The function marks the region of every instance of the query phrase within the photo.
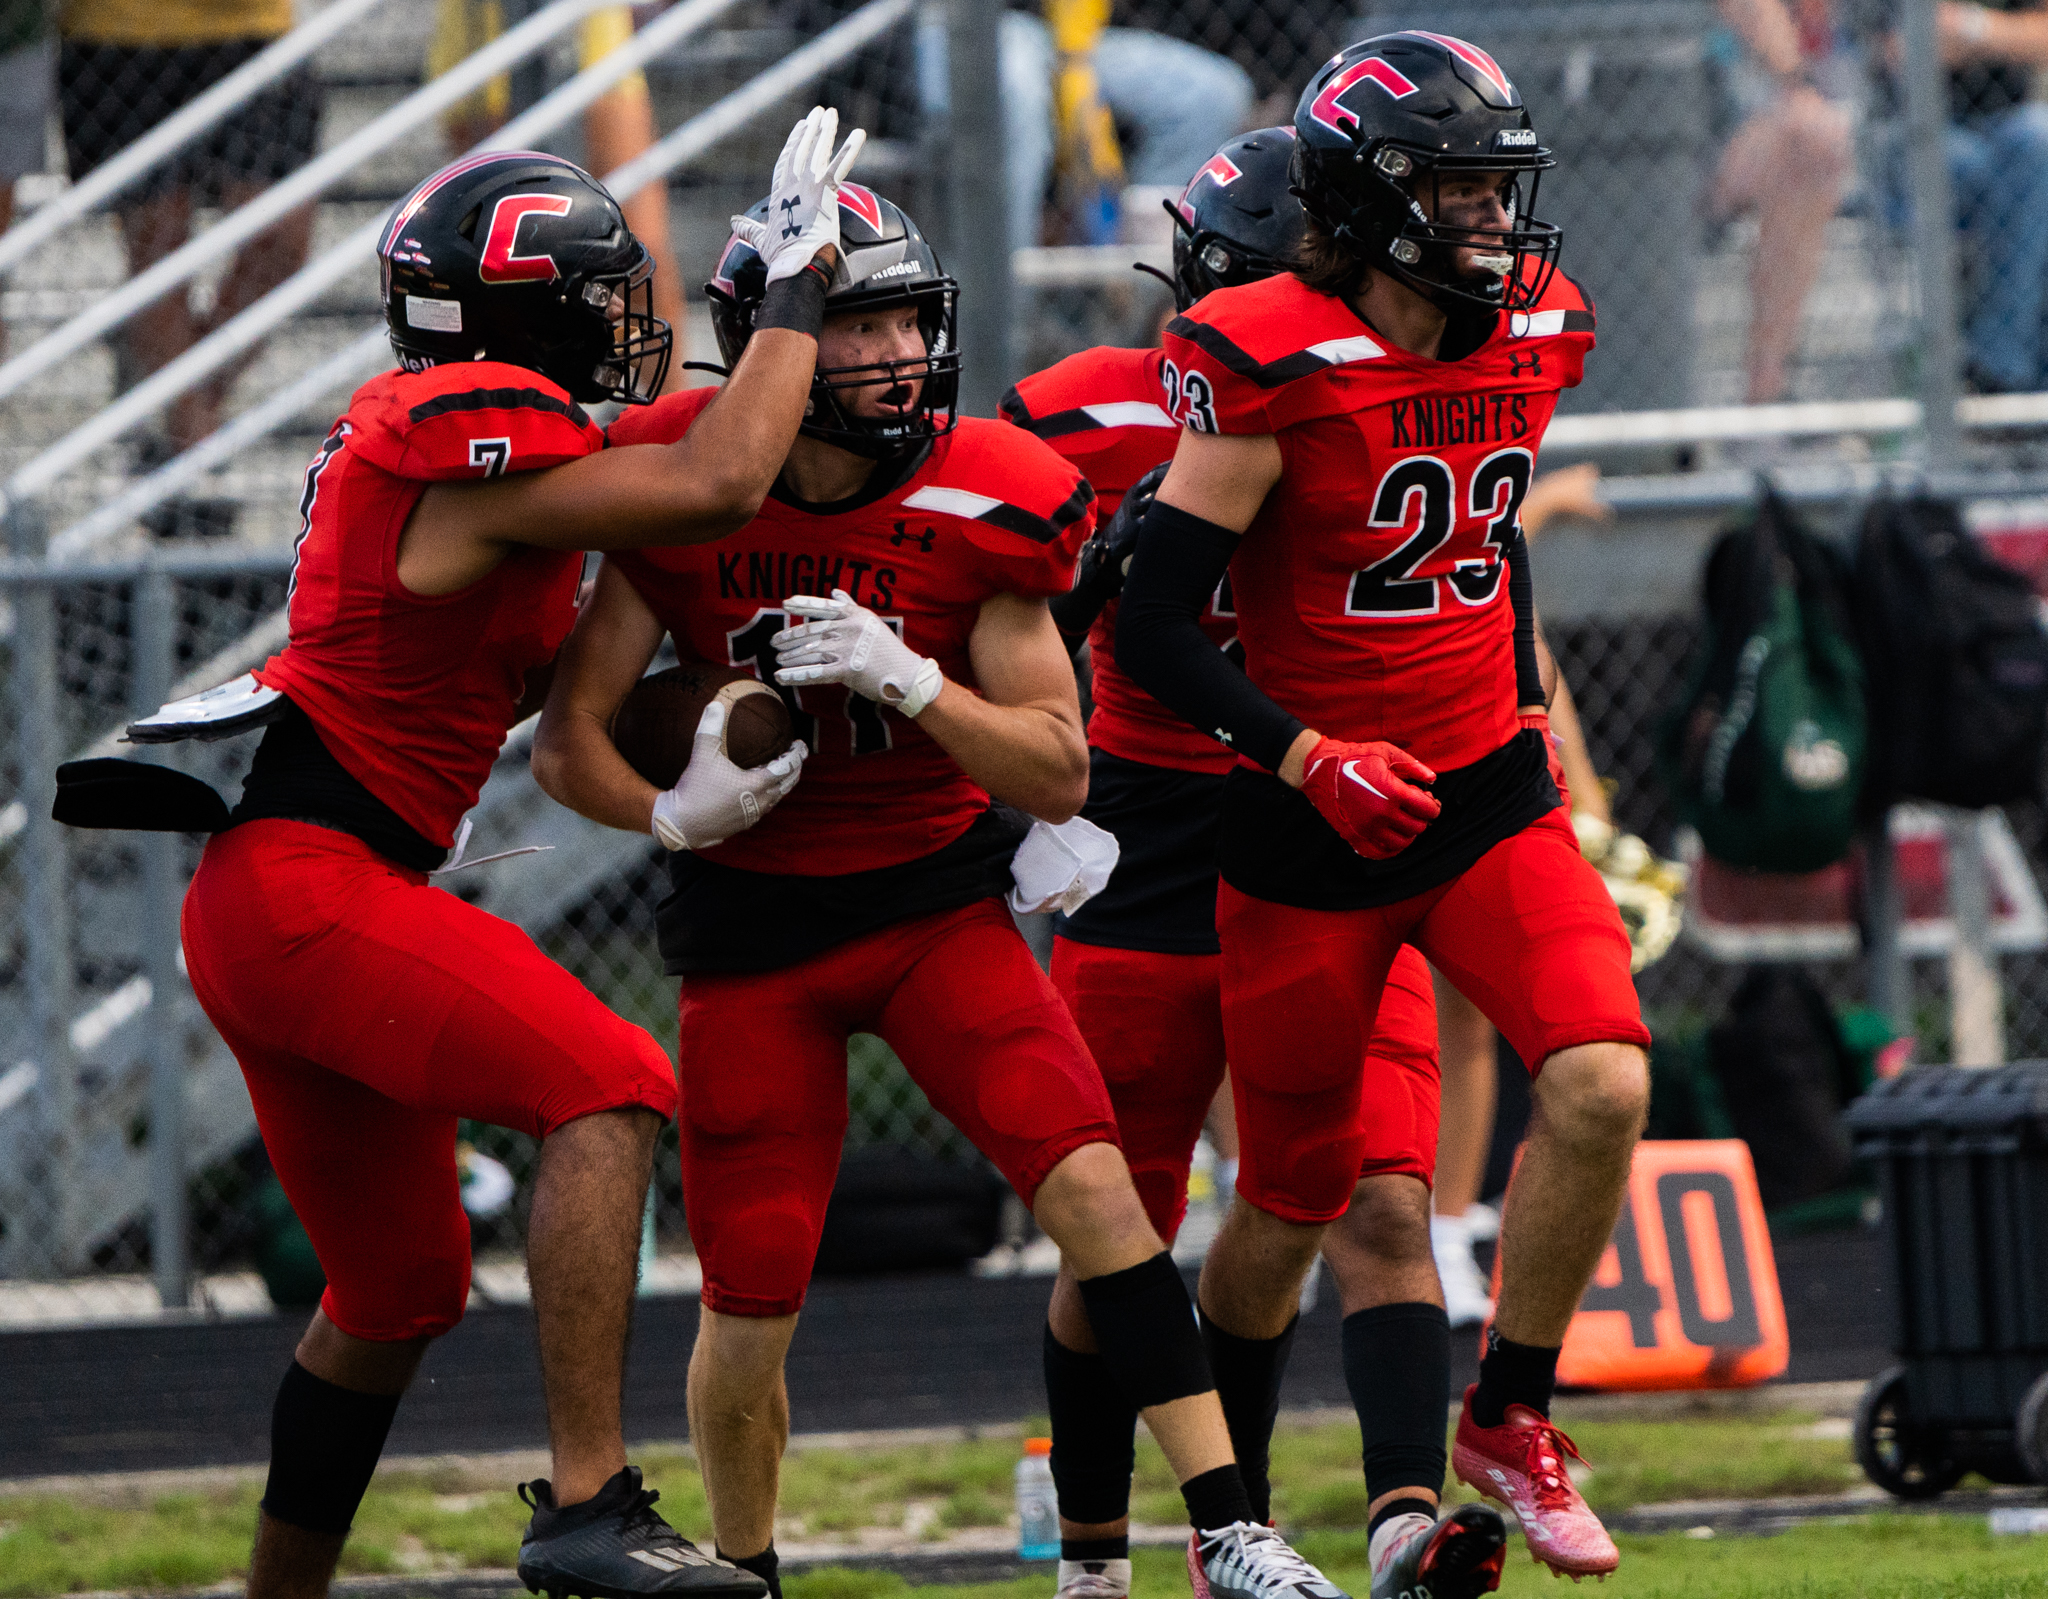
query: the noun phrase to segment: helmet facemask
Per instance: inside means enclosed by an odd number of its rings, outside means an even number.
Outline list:
[[[855,310],[886,310],[905,305],[916,306],[925,355],[852,365],[818,368],[812,380],[810,401],[799,432],[868,459],[886,460],[898,457],[953,429],[956,423],[959,364],[956,327],[957,284],[947,276],[904,293],[849,305],[836,301],[827,306],[831,314]],[[841,397],[857,390],[911,384],[922,383],[916,404],[897,418],[858,416]]]
[[[647,404],[660,395],[673,353],[674,330],[653,312],[652,286],[655,264],[643,245],[635,263],[623,274],[590,275],[582,279],[574,291],[584,305],[607,319],[608,351],[589,372],[588,381],[608,398],[626,404]]]
[[[1527,311],[1540,300],[1557,265],[1562,239],[1561,229],[1532,215],[1543,172],[1556,164],[1548,151],[1538,149],[1521,158],[1447,156],[1384,142],[1366,159],[1376,187],[1386,190],[1381,207],[1360,207],[1345,219],[1320,218],[1338,242],[1443,309],[1470,307],[1490,312]],[[1504,173],[1506,182],[1501,201],[1508,225],[1497,228],[1460,227],[1442,220],[1444,178],[1478,173]],[[1455,259],[1459,251],[1478,252],[1479,273],[1461,272]],[[1529,178],[1526,203],[1522,192],[1522,176]],[[1498,270],[1483,270],[1489,257]]]

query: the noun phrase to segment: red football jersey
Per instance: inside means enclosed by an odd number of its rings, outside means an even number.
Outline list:
[[[572,624],[581,555],[519,548],[478,584],[445,596],[415,596],[397,578],[397,545],[408,517],[429,484],[547,468],[603,448],[603,433],[560,387],[533,372],[499,362],[446,364],[420,373],[387,372],[360,388],[307,469],[289,601],[290,642],[256,674],[303,709],[342,766],[418,833],[445,848],[489,775],[529,670],[553,657]]]
[[[1001,415],[1050,444],[1085,473],[1096,491],[1098,523],[1106,523],[1137,479],[1173,456],[1181,426],[1167,411],[1161,351],[1096,346],[1021,380],[1003,397]],[[1089,742],[1120,758],[1172,769],[1220,774],[1236,763],[1233,754],[1141,690],[1116,664],[1114,642],[1117,605],[1113,600],[1093,624],[1089,636],[1093,709],[1088,728]],[[1216,647],[1228,649],[1238,632],[1226,580],[1201,621]]]
[[[1503,561],[1559,391],[1579,382],[1594,330],[1593,309],[1574,283],[1556,273],[1533,311],[1499,315],[1487,341],[1463,359],[1442,362],[1405,353],[1364,322],[1344,299],[1316,293],[1290,273],[1210,294],[1168,327],[1163,374],[1173,415],[1198,430],[1277,437],[1285,471],[1240,544],[1230,572],[1248,673],[1277,703],[1332,738],[1391,741],[1440,771],[1466,766],[1505,744],[1518,731],[1513,622]]]
[[[1070,588],[1075,557],[1094,525],[1090,484],[1052,450],[999,423],[963,418],[899,485],[841,507],[800,506],[772,496],[748,526],[713,544],[608,555],[673,636],[680,656],[747,667],[772,686],[775,657],[769,638],[791,624],[782,603],[793,594],[825,595],[838,586],[897,628],[910,648],[937,660],[948,679],[972,690],[975,680],[967,646],[982,603],[999,592],[1043,599]],[[835,684],[780,691],[810,752],[797,787],[764,821],[703,854],[709,861],[756,872],[832,876],[896,865],[930,854],[960,836],[988,804],[988,796],[916,722]],[[681,438],[716,391],[697,388],[623,415],[609,430],[614,445]]]

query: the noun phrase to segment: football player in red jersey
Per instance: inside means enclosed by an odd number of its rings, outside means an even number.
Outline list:
[[[529,674],[548,663],[571,626],[584,548],[713,539],[745,523],[769,487],[806,403],[838,225],[837,189],[862,135],[835,151],[836,115],[818,110],[797,127],[777,164],[775,190],[792,226],[768,248],[776,281],[762,335],[690,438],[665,447],[608,450],[584,403],[645,403],[661,390],[672,334],[650,311],[650,261],[607,191],[569,162],[529,151],[475,155],[428,178],[396,209],[379,245],[388,320],[402,367],[361,388],[307,470],[286,648],[229,697],[213,690],[190,716],[269,722],[229,828],[210,841],[184,906],[184,946],[196,996],[241,1063],[272,1162],[319,1255],[329,1285],[276,1398],[270,1473],[249,1581],[252,1596],[324,1591],[397,1406],[428,1342],[460,1320],[469,1288],[468,1225],[458,1197],[454,1133],[462,1115],[526,1131],[543,1139],[529,1229],[529,1263],[555,1474],[522,1490],[535,1508],[520,1551],[521,1579],[548,1594],[761,1594],[759,1580],[700,1553],[663,1522],[620,1442],[622,1364],[653,1138],[675,1103],[674,1078],[659,1044],[609,1012],[517,928],[429,886],[501,748]],[[765,809],[794,775],[796,761],[755,775],[707,762],[676,803],[703,832],[744,826],[737,790]]]
[[[1091,772],[1085,816],[1118,837],[1122,853],[1108,887],[1057,925],[1051,974],[1104,1073],[1133,1178],[1155,1228],[1171,1244],[1184,1217],[1192,1150],[1226,1069],[1215,919],[1217,822],[1221,788],[1235,756],[1134,684],[1114,661],[1116,599],[1138,517],[1177,441],[1159,349],[1096,347],[1022,380],[1001,401],[1002,416],[1048,442],[1089,475],[1106,528],[1083,548],[1076,585],[1050,608],[1071,648],[1089,642],[1094,708],[1088,726]],[[1373,1320],[1379,1306],[1438,1299],[1424,1243],[1422,1282],[1412,1270],[1382,1271],[1383,1187],[1429,1187],[1436,1145],[1436,1015],[1429,972],[1420,955],[1404,945],[1397,953],[1374,1024],[1358,1196],[1345,1224],[1376,1239],[1377,1249],[1329,1252],[1349,1316]],[[1043,1350],[1062,1528],[1061,1599],[1114,1599],[1129,1592],[1128,1519],[1135,1413],[1122,1402],[1094,1344],[1071,1276],[1063,1271],[1054,1292]],[[1213,291],[1284,272],[1300,242],[1304,215],[1288,190],[1294,130],[1270,127],[1232,139],[1197,173],[1174,204],[1173,289],[1181,313]],[[1291,1329],[1279,1339],[1240,1339],[1204,1315],[1202,1333],[1257,1520],[1270,1518],[1269,1444]],[[1241,657],[1227,577],[1199,619],[1212,646]],[[1475,1510],[1460,1559],[1482,1565],[1505,1538],[1497,1514]],[[1365,1434],[1374,1434],[1381,1382],[1353,1383]]]
[[[666,970],[680,976],[680,1118],[686,1210],[704,1273],[704,1314],[688,1374],[691,1418],[721,1554],[775,1582],[773,1519],[788,1413],[781,1366],[803,1301],[847,1123],[846,1043],[854,1031],[886,1038],[936,1107],[1003,1171],[1068,1258],[1121,1399],[1142,1413],[1177,1472],[1193,1526],[1189,1564],[1197,1582],[1227,1599],[1328,1599],[1337,1592],[1251,1512],[1181,1279],[1131,1184],[1102,1080],[1065,1006],[1017,932],[1003,898],[1029,815],[1061,823],[1080,808],[1088,776],[1074,678],[1045,601],[1069,588],[1075,552],[1092,527],[1092,489],[1059,455],[1011,427],[955,417],[954,285],[910,219],[883,197],[849,185],[842,201],[843,264],[832,291],[809,414],[768,504],[747,528],[714,548],[649,550],[610,557],[562,658],[536,745],[536,774],[550,793],[596,821],[655,834],[668,846],[672,891],[656,911]],[[683,656],[746,665],[780,688],[812,755],[793,795],[755,830],[722,842],[664,826],[657,793],[620,758],[606,728],[667,634]],[[708,291],[726,359],[740,360],[758,325],[763,266],[749,241],[733,240]],[[694,390],[620,420],[613,441],[688,438],[700,423],[706,395]]]
[[[1488,54],[1461,40],[1411,31],[1372,39],[1343,51],[1306,87],[1296,114],[1298,190],[1311,220],[1297,271],[1212,295],[1168,328],[1165,372],[1182,440],[1140,536],[1118,619],[1118,660],[1135,680],[1240,755],[1224,789],[1218,909],[1225,1019],[1242,1143],[1240,1197],[1204,1271],[1203,1310],[1242,1338],[1281,1337],[1322,1228],[1343,1210],[1355,1178],[1361,1061],[1394,949],[1407,940],[1478,1003],[1538,1073],[1530,1143],[1504,1217],[1502,1301],[1452,1458],[1460,1477],[1515,1508],[1536,1557],[1574,1575],[1613,1570],[1618,1555],[1565,1473],[1571,1445],[1547,1420],[1558,1345],[1613,1225],[1647,1100],[1646,1042],[1618,913],[1578,849],[1549,769],[1518,510],[1558,391],[1577,381],[1595,324],[1590,304],[1556,269],[1557,231],[1523,214],[1521,184],[1551,164],[1510,81]],[[1401,1436],[1413,1441],[1414,1491],[1374,1495],[1374,1591],[1405,1587],[1446,1535],[1427,1476],[1442,1420],[1419,1374]],[[1446,1371],[1442,1324],[1387,1327],[1373,1364],[1417,1373]],[[1247,658],[1242,674],[1218,658],[1198,619],[1227,568]],[[1427,1248],[1427,1212],[1408,1219]]]

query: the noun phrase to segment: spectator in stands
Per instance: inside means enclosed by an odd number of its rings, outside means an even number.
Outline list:
[[[1766,404],[1785,397],[1790,360],[1796,352],[1802,308],[1820,270],[1827,226],[1837,211],[1851,170],[1851,113],[1841,98],[1830,94],[1850,64],[1838,38],[1831,0],[1720,0],[1721,14],[1743,48],[1722,75],[1740,120],[1721,157],[1707,200],[1714,219],[1725,222],[1754,211],[1760,227],[1751,270],[1752,309],[1747,352],[1747,401]]]
[[[292,0],[62,0],[59,12],[58,91],[71,178],[77,181],[256,54],[293,25]],[[131,272],[139,272],[178,249],[190,236],[196,206],[237,207],[308,160],[317,143],[322,97],[319,80],[303,64],[250,99],[120,197],[119,223]],[[115,344],[119,386],[126,388],[162,366],[275,287],[303,264],[311,237],[313,207],[300,207],[242,246],[203,311],[189,288],[175,290],[131,320]],[[253,349],[172,404],[163,435],[144,444],[144,465],[183,449],[215,430],[231,383],[255,356]]]
[[[1168,34],[1231,59],[1249,74],[1257,101],[1243,125],[1251,127],[1290,123],[1301,87],[1313,72],[1348,43],[1388,30],[1373,15],[1387,9],[1387,0],[1199,0],[1118,0],[1116,17],[1125,27]],[[1403,9],[1411,16],[1418,6],[1411,0]]]
[[[1133,186],[1178,188],[1223,142],[1248,127],[1254,95],[1251,77],[1233,61],[1178,38],[1145,30],[1113,27],[1104,30],[1091,51],[1101,98],[1115,119],[1125,148],[1125,179]],[[1008,143],[1013,247],[1039,243],[1039,221],[1054,158],[1053,82],[1056,60],[1052,32],[1040,17],[1012,8],[1002,19],[1000,62]]]
[[[2031,391],[2048,387],[2048,363],[2044,363],[2042,321],[2048,302],[2048,106],[2030,98],[2032,75],[2048,64],[2048,11],[2039,0],[1992,6],[1943,0],[1937,7],[1937,34],[1944,63],[1951,68],[1948,153],[1961,225],[1977,242],[1967,313],[1967,355],[1971,384],[1982,392]]]
[[[636,70],[591,104],[584,114],[585,167],[600,178],[647,150],[659,137],[645,73]],[[653,182],[633,195],[616,195],[628,224],[655,260],[654,312],[675,329],[679,347],[687,335],[684,288],[671,233],[666,184]],[[495,0],[440,0],[426,62],[429,78],[441,75],[502,32],[503,12]],[[454,106],[442,117],[451,155],[461,155],[504,125],[512,113],[510,76],[500,75]],[[628,41],[635,29],[633,6],[603,6],[581,24],[578,37],[578,68],[586,69]],[[671,367],[666,387],[684,387],[680,356]]]
[[[1102,99],[1115,119],[1124,145],[1126,181],[1134,185],[1178,188],[1227,138],[1249,126],[1254,94],[1251,77],[1234,62],[1186,41],[1143,30],[1110,26],[1095,45],[1094,65]],[[1054,159],[1053,86],[1055,55],[1052,37],[1035,0],[1025,9],[1010,9],[1003,14],[999,41],[1012,247],[1037,246]],[[948,102],[945,25],[935,20],[917,30],[918,93],[927,111],[941,112]],[[854,0],[796,0],[802,15],[820,21],[852,9]]]
[[[52,97],[55,49],[45,0],[0,0],[0,233],[13,224],[15,183],[21,178],[44,169],[46,124]],[[4,348],[4,327],[0,327],[0,348]]]

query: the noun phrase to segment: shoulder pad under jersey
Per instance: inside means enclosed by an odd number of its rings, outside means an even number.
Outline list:
[[[1244,434],[1275,431],[1284,421],[1274,403],[1283,391],[1386,356],[1387,347],[1342,300],[1308,289],[1289,272],[1259,282],[1217,290],[1174,319],[1167,327],[1165,378],[1170,409],[1184,425],[1203,431]]]
[[[585,411],[556,384],[532,370],[494,362],[464,362],[434,367],[418,373],[389,371],[360,388],[351,400],[349,449],[357,456],[399,477],[416,481],[479,479],[554,466],[603,448],[603,434]]]
[[[905,509],[953,518],[976,554],[975,565],[990,591],[1049,596],[1070,588],[1075,555],[1094,527],[1092,485],[1074,466],[1049,446],[1011,426],[983,419],[961,418],[895,502]]]
[[[675,391],[664,395],[650,404],[626,408],[605,430],[607,443],[613,447],[646,443],[669,444],[681,439],[720,391],[715,385]]]

